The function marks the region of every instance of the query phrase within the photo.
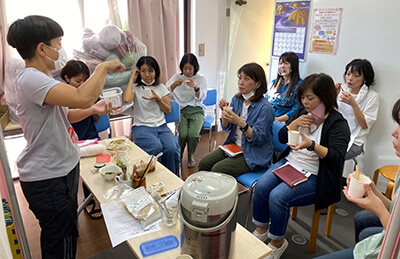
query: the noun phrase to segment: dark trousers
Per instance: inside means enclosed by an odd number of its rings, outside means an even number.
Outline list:
[[[40,236],[41,246],[42,258],[76,258],[78,232],[77,219],[78,221],[77,208],[77,196],[79,177],[79,163],[69,174],[63,177],[33,182],[21,182],[21,187],[25,197],[29,203],[29,207],[39,221],[41,229],[41,238]]]

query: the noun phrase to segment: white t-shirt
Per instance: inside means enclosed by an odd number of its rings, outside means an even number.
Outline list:
[[[31,182],[61,177],[66,175],[78,164],[80,157],[79,151],[76,145],[78,138],[68,120],[66,114],[66,107],[51,105],[44,103],[45,98],[50,89],[61,82],[60,82],[33,68],[25,68],[17,77],[16,83],[17,91],[17,114],[27,143],[26,147],[19,156],[17,160],[17,164],[21,181]]]
[[[289,163],[294,167],[300,171],[304,172],[305,171],[317,175],[319,168],[319,158],[317,154],[313,151],[309,151],[306,149],[301,149],[299,150],[292,150],[286,158]],[[310,139],[315,141],[318,145],[320,142],[323,125],[323,122],[314,132],[310,134],[309,128],[300,128],[299,130]],[[302,140],[299,140],[299,144],[300,142]],[[301,136],[298,138],[301,139]]]
[[[133,109],[134,119],[133,126],[139,126],[158,127],[165,123],[166,123],[165,116],[164,112],[161,109],[158,104],[155,100],[149,100],[143,99],[145,89],[149,90],[150,89],[152,90],[161,98],[169,94],[169,92],[164,84],[160,84],[155,86],[138,86],[134,83],[132,90],[134,94],[134,111]]]
[[[241,148],[242,138],[243,132],[241,131],[239,126],[236,127],[235,136],[235,141],[236,145],[240,146]],[[242,109],[240,113],[240,118],[245,121],[247,120],[248,114],[248,109],[250,105],[245,105],[245,102],[243,102]]]
[[[363,85],[359,91],[358,95],[353,95],[358,105],[364,116],[368,129],[362,129],[360,125],[355,121],[354,113],[351,106],[339,100],[340,93],[337,98],[338,108],[339,112],[341,112],[343,116],[348,122],[350,129],[351,135],[348,147],[348,151],[354,143],[359,146],[361,146],[366,143],[366,139],[372,126],[376,120],[378,115],[379,105],[379,97],[377,93],[365,85]],[[347,91],[349,90],[345,84],[341,86]]]
[[[207,85],[205,76],[198,73],[190,78],[180,74],[176,74],[172,76],[168,82],[166,83],[167,87],[170,92],[170,97],[178,103],[181,109],[187,106],[192,106],[194,107],[199,106],[205,110],[206,108],[203,102],[207,95]],[[171,91],[171,85],[176,81],[181,78],[185,81],[189,79],[193,80],[200,88],[200,95],[198,99],[195,95],[195,92],[193,88],[189,86],[184,82],[179,86],[174,89],[174,91]]]

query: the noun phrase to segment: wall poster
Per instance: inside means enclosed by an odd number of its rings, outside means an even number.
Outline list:
[[[309,17],[310,4],[310,0],[303,1],[276,1],[275,8],[274,33],[273,34],[273,44],[272,57],[278,57],[285,52],[291,51],[297,54],[300,60],[304,61],[304,57],[306,42],[307,29]]]
[[[338,42],[342,13],[344,8],[317,8],[313,10],[313,21],[310,42],[309,52],[336,55],[338,46]]]

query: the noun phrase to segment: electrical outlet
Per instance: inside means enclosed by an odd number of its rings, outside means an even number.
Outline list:
[[[199,44],[199,56],[204,56],[205,54],[205,44],[203,43],[204,44]]]

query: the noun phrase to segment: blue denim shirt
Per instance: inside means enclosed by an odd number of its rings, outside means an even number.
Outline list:
[[[242,139],[241,143],[244,157],[249,168],[253,171],[257,165],[262,168],[268,168],[271,162],[273,152],[272,131],[272,126],[275,119],[273,108],[269,102],[263,97],[260,101],[251,103],[248,109],[248,116],[246,122],[252,129],[252,139],[248,138],[245,134],[242,134]],[[230,133],[229,134],[224,144],[234,143],[235,141],[236,124],[229,123],[226,128],[222,125],[223,130]],[[244,100],[233,96],[230,106],[233,107],[233,112],[240,116]]]
[[[273,91],[269,87],[266,97],[268,100],[272,105],[275,112],[275,116],[278,117],[282,116],[286,114],[289,118],[289,120],[294,113],[294,112],[301,107],[297,99],[297,89],[302,79],[300,78],[295,88],[291,93],[290,96],[286,96],[285,92],[287,91],[288,87],[288,85],[284,85],[284,80],[281,80],[281,82],[276,91],[272,96],[269,96],[268,92]],[[276,79],[272,81],[272,86],[276,81]]]

